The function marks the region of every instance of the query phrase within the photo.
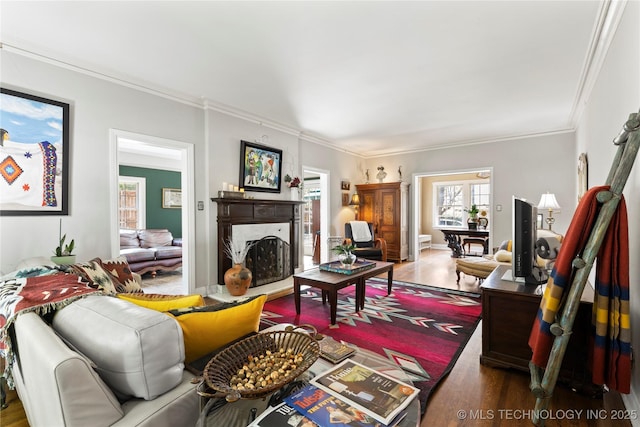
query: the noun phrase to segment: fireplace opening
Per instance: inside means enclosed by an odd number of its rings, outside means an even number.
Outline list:
[[[250,250],[245,259],[245,266],[252,271],[253,277],[251,287],[255,287],[282,280],[292,274],[292,268],[290,256],[290,245],[279,237],[275,236],[266,236],[258,240],[252,240],[253,245]]]

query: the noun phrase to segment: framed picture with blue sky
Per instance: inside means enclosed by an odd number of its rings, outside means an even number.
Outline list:
[[[69,104],[5,88],[0,89],[0,215],[68,215],[69,161]]]

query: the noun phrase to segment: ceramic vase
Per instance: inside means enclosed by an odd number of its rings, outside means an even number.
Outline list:
[[[296,201],[300,200],[299,189],[298,187],[291,187],[290,190],[291,190],[290,197],[291,195],[291,200]]]
[[[230,295],[235,296],[241,296],[245,294],[251,285],[252,279],[252,271],[238,263],[225,272],[224,277],[224,283]]]

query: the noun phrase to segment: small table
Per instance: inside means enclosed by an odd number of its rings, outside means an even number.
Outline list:
[[[316,268],[299,273],[294,274],[294,292],[296,309],[296,313],[300,315],[300,290],[302,285],[312,286],[323,290],[323,303],[325,292],[328,297],[330,306],[331,324],[335,324],[337,315],[337,294],[338,290],[351,285],[356,285],[356,312],[364,307],[365,297],[365,286],[366,279],[373,277],[385,272],[388,272],[388,294],[391,293],[393,277],[393,263],[388,262],[376,261],[376,267],[353,274],[343,274],[326,271]]]

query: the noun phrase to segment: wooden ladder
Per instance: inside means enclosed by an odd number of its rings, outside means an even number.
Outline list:
[[[606,181],[611,189],[597,194],[597,201],[603,204],[597,218],[581,257],[576,257],[571,264],[576,270],[562,312],[559,322],[554,323],[550,328],[554,338],[552,349],[545,369],[543,370],[530,362],[531,381],[530,388],[536,399],[533,423],[538,426],[544,426],[544,420],[538,416],[546,412],[553,392],[568,343],[583,291],[595,259],[604,239],[605,233],[616,210],[640,146],[640,113],[631,113],[622,130],[613,141],[618,148]]]

